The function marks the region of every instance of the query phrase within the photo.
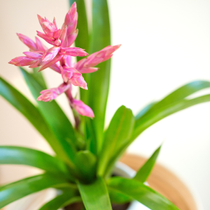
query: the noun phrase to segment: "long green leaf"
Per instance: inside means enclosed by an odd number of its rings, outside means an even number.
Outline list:
[[[206,88],[210,88],[210,82],[208,81],[196,80],[198,81],[194,81],[182,86],[174,91],[158,102],[151,104],[150,105],[146,107],[146,113],[144,110],[139,113],[136,117],[136,119],[138,119],[144,115],[150,113],[150,112],[168,105],[178,101],[184,99],[188,96],[196,92]],[[153,106],[150,106],[151,105]]]
[[[78,18],[77,27],[79,31],[77,38],[75,41],[75,46],[80,48],[85,49],[86,52],[89,52],[89,39],[88,24],[86,10],[85,4],[84,0],[69,0],[71,6],[75,1],[77,5]],[[81,100],[85,103],[87,103],[88,91],[81,88],[80,89],[80,96]],[[83,74],[84,79],[87,80],[87,74]],[[80,57],[77,57],[77,60],[80,60]]]
[[[75,41],[75,46],[80,48],[85,49],[85,51],[89,53],[89,44],[90,46],[89,39],[88,22],[87,17],[85,1],[83,0],[69,0],[71,6],[75,1],[77,5],[78,18],[77,27],[79,31],[77,38]],[[81,121],[80,122],[80,128],[85,137],[88,138],[88,136],[92,136],[92,131],[89,130],[90,125],[88,124],[90,123],[87,117],[80,116]],[[80,93],[80,99],[86,104],[88,104],[88,91],[81,88],[79,89]],[[88,85],[89,83],[89,74],[83,74],[83,76]],[[83,57],[77,57],[77,61],[78,61]],[[91,131],[91,135],[90,133]]]
[[[91,122],[92,125],[95,132],[97,143],[97,149],[99,154],[102,146],[103,135],[105,116],[106,107],[108,95],[110,78],[110,63],[111,63],[110,59],[98,65],[99,69],[97,72],[92,73],[88,75],[89,79],[87,80],[88,84],[88,104],[93,110],[95,117]],[[107,46],[111,44],[110,34],[110,30],[109,15],[107,1],[105,0],[92,0],[92,27],[91,40],[90,53],[98,51]]]
[[[57,210],[70,204],[81,201],[81,197],[77,196],[74,196],[78,194],[74,191],[71,191],[69,190],[62,193],[62,194],[56,197],[48,202],[42,206],[39,210]]]
[[[109,194],[111,202],[111,203],[115,204],[119,204],[131,202],[133,199],[128,196],[125,195],[119,191],[117,191],[109,187],[108,188]]]
[[[12,202],[24,197],[28,195],[42,190],[51,187],[53,187],[59,184],[65,183],[66,181],[56,176],[52,176],[52,174],[42,174],[40,175],[39,175],[20,180],[16,182],[11,183],[7,185],[0,187],[0,208],[1,208]]]
[[[71,160],[70,164],[73,160],[76,152],[75,146],[76,136],[75,138],[74,130],[70,122],[64,113],[55,101],[48,102],[38,101],[38,108],[53,131],[58,139],[63,151],[68,158],[65,160],[67,161]],[[43,87],[33,78],[34,77],[22,68],[20,66],[20,69],[29,88],[31,92],[35,99],[40,95],[40,93],[43,89]]]
[[[15,164],[32,166],[55,174],[59,174],[62,176],[67,177],[68,175],[68,170],[65,165],[62,161],[55,157],[53,157],[43,152],[33,149],[26,148],[22,147],[12,146],[0,146],[0,164]]]
[[[119,177],[114,177],[109,180],[108,184],[108,188],[109,188],[116,191],[121,193],[131,198],[132,199],[136,200],[143,204],[152,210],[166,210],[164,209],[171,210],[178,210],[178,209],[174,204],[169,201],[163,196],[146,186],[142,183],[132,179],[128,179]]]
[[[88,183],[92,181],[93,181],[94,177],[95,179],[96,173],[96,158],[90,151],[86,150],[82,151],[80,151],[76,154],[75,159],[75,163],[77,166],[84,181]]]
[[[203,81],[197,80],[199,81],[194,81],[187,84],[177,89],[168,95],[160,101],[153,106],[152,109],[155,109],[160,108],[164,106],[168,105],[179,100],[183,99],[192,94],[196,92],[206,88],[210,88],[210,82],[208,81]]]
[[[12,105],[28,119],[31,123],[37,130],[47,141],[55,152],[57,155],[58,153],[61,158],[65,157],[63,153],[63,151],[59,144],[57,139],[50,128],[49,127],[44,118],[41,114],[39,110],[26,98],[18,91],[12,86],[2,78],[0,78],[0,94]]]
[[[83,201],[85,206],[86,210],[97,210],[101,209],[106,210],[110,210],[112,209],[110,201],[108,192],[104,181],[102,178],[98,178],[96,181],[91,184],[87,185],[81,184],[83,183],[78,183],[78,187]]]
[[[135,125],[134,131],[132,135],[130,143],[133,140],[141,133],[147,128],[149,127],[160,120],[168,116],[181,110],[185,109],[194,105],[210,101],[210,94],[202,96],[192,99],[188,100],[184,99],[185,100],[179,100],[179,101],[160,108],[149,113],[143,117],[136,120]]]
[[[132,178],[138,181],[144,183],[147,179],[151,172],[153,167],[154,167],[155,163],[160,151],[161,147],[161,145],[152,155],[146,162],[137,172],[134,178]]]
[[[142,109],[141,109],[135,117],[136,120],[140,118],[144,115],[151,110],[151,109],[156,103],[157,102],[153,102],[147,105]]]
[[[107,175],[111,169],[110,163],[110,159],[112,158],[115,153],[115,151],[123,145],[127,144],[127,142],[129,139],[132,133],[134,125],[135,120],[131,110],[125,107],[126,106],[121,106],[115,113],[105,134],[103,145],[103,149],[101,152],[99,160],[99,164],[98,173],[100,176]]]
[[[33,72],[31,73],[36,80],[36,81],[40,83],[41,86],[45,89],[47,89],[47,86],[43,76],[42,72],[38,72],[39,68],[40,69],[38,66],[37,68],[33,68]]]

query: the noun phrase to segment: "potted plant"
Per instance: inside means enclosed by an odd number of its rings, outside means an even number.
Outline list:
[[[55,21],[51,22],[44,18],[38,16],[43,31],[36,34],[51,45],[49,49],[43,45],[39,38],[34,41],[21,34],[17,34],[20,40],[29,48],[29,52],[24,52],[24,56],[16,57],[9,62],[19,67],[32,94],[37,101],[37,105],[32,104],[29,100],[2,78],[0,80],[0,92],[3,97],[27,118],[37,130],[46,140],[55,152],[55,156],[33,149],[13,146],[0,146],[0,164],[19,164],[31,166],[44,170],[41,174],[11,183],[0,187],[0,208],[27,195],[49,188],[54,188],[58,190],[58,195],[39,209],[49,209],[56,209],[77,203],[87,210],[102,209],[112,209],[111,203],[124,203],[136,200],[151,209],[178,209],[176,206],[144,183],[147,179],[154,165],[160,150],[160,146],[138,171],[134,177],[128,179],[112,173],[114,166],[129,145],[146,129],[158,121],[176,112],[197,104],[210,101],[210,95],[205,95],[190,99],[186,99],[186,97],[202,89],[210,87],[210,81],[194,81],[179,88],[161,100],[148,105],[135,116],[130,109],[122,105],[115,113],[108,127],[104,130],[104,121],[109,87],[110,65],[110,59],[114,51],[118,49],[120,45],[111,46],[108,8],[106,0],[93,0],[92,11],[92,24],[91,39],[89,40],[87,19],[83,0],[71,1],[71,7],[66,16],[62,28],[58,28]],[[56,88],[47,89],[44,79],[40,71],[48,67],[57,72],[64,82]],[[70,122],[54,99],[65,92],[74,116],[74,124]],[[80,87],[80,99],[72,94],[72,85]],[[34,70],[29,73],[21,66],[28,66]],[[73,62],[72,57],[77,57],[77,63]],[[75,40],[76,47],[71,46]]]

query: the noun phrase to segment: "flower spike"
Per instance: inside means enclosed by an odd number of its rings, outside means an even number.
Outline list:
[[[70,84],[66,84],[64,83],[59,86],[60,87],[54,88],[43,90],[40,92],[41,94],[37,99],[38,101],[42,101],[47,102],[52,100],[56,98],[57,98],[57,96],[61,94],[67,90],[69,87],[70,89]]]
[[[71,106],[81,115],[86,116],[92,118],[94,118],[94,114],[91,108],[85,104],[81,101],[79,100],[73,99],[71,103]]]
[[[116,45],[114,46],[108,46],[99,51],[92,54],[86,58],[83,59],[76,63],[75,67],[79,72],[84,73],[88,73],[93,72],[99,69],[93,67],[100,63],[105,61],[112,57],[113,54],[112,53],[118,49],[121,45]]]

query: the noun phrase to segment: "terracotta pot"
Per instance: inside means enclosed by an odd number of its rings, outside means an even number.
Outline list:
[[[202,208],[199,201],[195,195],[193,196],[194,193],[188,189],[184,183],[176,176],[171,172],[164,167],[159,164],[156,164],[153,170],[148,179],[149,186],[167,198],[173,203],[181,210],[202,210]],[[143,165],[146,160],[147,159],[140,156],[128,154],[126,154],[121,158],[120,162],[121,161],[136,171],[137,170]]]

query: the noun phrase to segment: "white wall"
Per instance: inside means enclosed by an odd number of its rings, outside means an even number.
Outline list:
[[[151,101],[160,99],[173,90],[184,84],[197,79],[210,80],[210,1],[204,0],[182,0],[177,1],[167,0],[141,0],[111,0],[110,5],[113,44],[122,44],[121,48],[115,54],[112,61],[112,69],[110,95],[108,104],[107,123],[116,109],[123,104],[132,109],[134,113]],[[210,104],[208,103],[193,107],[167,118],[144,132],[130,147],[128,151],[148,156],[164,141],[164,145],[158,160],[185,180],[192,186],[200,197],[205,210],[210,209],[210,202],[209,198],[210,190],[210,168],[209,164],[210,156],[210,134],[209,130],[210,120]],[[18,1],[10,0],[5,1],[0,0],[0,25],[1,29],[0,38],[1,47],[0,54],[0,74],[12,83],[20,90],[29,95],[28,91],[17,68],[8,64],[9,60],[21,54],[28,49],[20,42],[15,34],[17,32],[22,33],[32,38],[40,28],[36,15],[46,16],[50,21],[55,16],[59,27],[63,23],[64,16],[68,9],[67,1],[45,0]],[[17,111],[12,109],[1,97],[0,102],[1,107],[0,112],[1,119],[0,124],[0,143],[22,145],[46,150],[47,147],[42,138]],[[44,70],[50,87],[58,85],[60,80],[49,70]],[[8,176],[8,171],[14,170],[11,166],[0,167],[0,177],[7,181],[14,179]],[[15,167],[15,173],[19,174],[19,178],[31,172],[24,167]],[[63,105],[69,116],[68,105]],[[65,99],[61,97],[61,103],[65,103]]]

